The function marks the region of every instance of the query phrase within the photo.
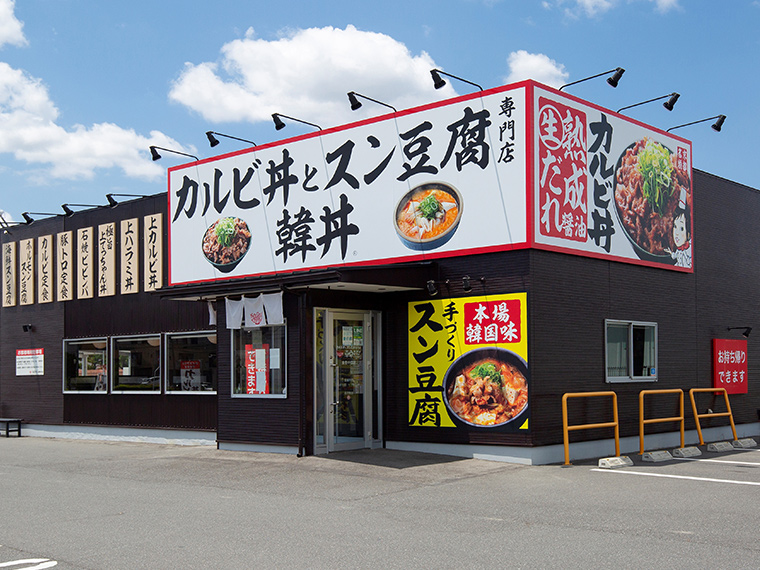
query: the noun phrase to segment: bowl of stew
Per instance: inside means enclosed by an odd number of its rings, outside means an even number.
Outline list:
[[[426,182],[415,187],[404,195],[398,203],[394,212],[394,224],[397,234],[405,246],[414,250],[423,251],[437,248],[448,242],[454,234],[461,220],[463,205],[461,194],[451,184],[440,182]]]
[[[499,347],[482,347],[464,353],[451,364],[443,378],[444,402],[450,414],[458,424],[483,428],[493,428],[505,425],[516,420],[524,413],[528,406],[528,382],[529,374],[527,364],[520,356],[513,352]]]

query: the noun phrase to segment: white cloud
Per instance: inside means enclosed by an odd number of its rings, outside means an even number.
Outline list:
[[[27,41],[23,33],[23,24],[15,17],[14,12],[15,3],[14,0],[0,0],[0,47],[8,44],[20,46],[26,45]]]
[[[656,4],[656,8],[659,12],[664,13],[669,11],[673,9],[680,9],[679,0],[650,0]]]
[[[585,12],[587,16],[592,17],[609,10],[614,6],[614,2],[611,0],[577,0],[578,6]]]
[[[156,179],[164,174],[163,168],[153,163],[148,155],[148,146],[152,144],[181,148],[177,143],[159,132],[153,132],[147,137],[109,123],[100,123],[87,127],[76,124],[70,131],[56,123],[59,111],[51,100],[47,89],[40,80],[12,67],[4,62],[0,62],[0,152],[11,153],[17,159],[31,164],[46,165],[47,169],[44,174],[55,178],[74,179],[91,179],[99,168],[120,168],[127,176],[145,179]]]
[[[304,29],[286,32],[277,40],[257,39],[250,29],[244,39],[235,40],[222,47],[220,62],[188,63],[170,90],[170,99],[191,109],[212,122],[237,121],[257,122],[270,121],[272,112],[280,112],[328,127],[359,118],[349,110],[346,93],[353,90],[399,108],[405,108],[456,94],[449,84],[437,93],[433,88],[429,71],[437,66],[425,51],[415,56],[401,43],[384,34],[361,31],[352,26],[341,29],[330,27]]]
[[[575,19],[583,15],[592,18],[603,14],[617,7],[621,4],[621,0],[543,0],[542,7],[546,9],[559,8],[563,8],[564,13],[567,17]],[[655,9],[662,14],[674,9],[680,9],[679,0],[647,0],[651,3],[655,3]],[[629,4],[638,0],[628,0]]]
[[[533,54],[523,50],[510,53],[507,61],[510,71],[509,75],[505,78],[505,83],[511,83],[527,79],[532,79],[553,87],[558,87],[565,83],[569,75],[564,69],[564,65],[558,63],[554,60],[543,54]]]

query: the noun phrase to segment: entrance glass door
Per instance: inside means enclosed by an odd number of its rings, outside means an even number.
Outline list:
[[[315,386],[315,453],[372,447],[377,425],[375,418],[377,403],[377,390],[375,358],[375,345],[376,339],[373,328],[373,313],[360,311],[337,311],[322,309],[316,312],[315,359],[316,363]]]
[[[332,317],[332,351],[330,355],[332,372],[332,390],[328,393],[332,395],[331,409],[333,428],[333,449],[340,449],[364,447],[365,412],[364,408],[365,382],[365,368],[364,319],[362,315],[357,316],[335,313]]]

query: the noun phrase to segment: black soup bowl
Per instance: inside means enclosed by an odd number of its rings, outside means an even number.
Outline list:
[[[487,429],[502,427],[520,418],[528,408],[529,402],[514,416],[506,421],[491,425],[484,425],[471,422],[460,416],[453,410],[450,401],[457,377],[479,362],[487,359],[491,359],[501,363],[509,364],[518,370],[525,380],[526,391],[529,385],[529,373],[527,363],[517,354],[509,350],[497,347],[483,347],[474,349],[461,355],[450,365],[443,378],[444,400],[446,407],[454,421],[461,426],[468,426]]]

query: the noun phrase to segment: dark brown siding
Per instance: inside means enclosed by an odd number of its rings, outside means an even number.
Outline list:
[[[486,276],[486,293],[528,292],[530,388],[530,433],[524,436],[471,433],[450,429],[412,428],[407,425],[407,379],[406,303],[413,298],[399,294],[396,309],[389,307],[385,315],[386,437],[393,440],[538,445],[562,443],[561,395],[568,392],[613,391],[617,394],[622,436],[638,436],[639,394],[641,390],[679,388],[685,391],[686,429],[695,427],[687,390],[712,387],[712,338],[740,338],[736,331],[728,333],[727,326],[759,326],[760,296],[757,292],[760,275],[757,248],[760,243],[760,192],[695,170],[693,238],[695,272],[691,274],[565,254],[534,250],[438,261],[442,280],[451,279],[451,297],[461,296],[461,275]],[[653,322],[658,324],[658,381],[617,384],[605,383],[604,319]],[[729,397],[736,423],[757,422],[760,405],[760,335],[752,334],[748,342],[749,394]],[[570,423],[598,423],[612,420],[611,399],[593,400],[570,400]],[[645,418],[677,416],[677,396],[664,395],[645,398]],[[697,397],[699,412],[723,410],[722,403],[709,394]],[[612,437],[611,428],[572,433],[571,441]],[[646,433],[677,430],[677,424],[664,423],[647,426]],[[729,425],[725,417],[702,421],[703,427]],[[472,294],[480,294],[475,281]]]
[[[63,394],[62,348],[64,338],[110,337],[133,334],[209,330],[206,302],[184,302],[162,299],[157,295],[143,292],[124,296],[118,292],[113,296],[1,309],[0,338],[2,342],[0,368],[0,416],[22,416],[26,421],[44,424],[74,424],[155,427],[215,430],[217,417],[216,395]],[[113,208],[105,207],[79,212],[70,217],[58,216],[15,228],[2,241],[13,241],[108,223],[115,222],[118,236],[120,219],[140,217],[140,239],[142,239],[142,216],[164,211],[164,241],[166,245],[166,195],[159,196],[123,203]],[[45,348],[45,376],[15,376],[15,351],[19,348]],[[35,331],[23,334],[21,324],[32,324]],[[164,277],[166,282],[167,268],[164,254]],[[140,269],[142,273],[142,246]]]
[[[230,330],[226,329],[226,315],[223,301],[218,303],[217,308],[219,331],[218,337],[219,371],[219,414],[220,420],[217,435],[218,442],[223,442],[289,446],[293,447],[299,445],[299,435],[301,426],[300,405],[305,374],[301,364],[300,326],[297,295],[285,294],[283,300],[286,322],[287,364],[287,398],[231,397],[231,337]]]
[[[385,327],[383,333],[384,353],[385,413],[386,439],[400,441],[489,444],[530,444],[530,434],[495,434],[486,430],[469,432],[465,430],[452,428],[410,427],[408,419],[408,324],[407,307],[409,302],[430,298],[425,291],[414,295],[404,294],[389,298],[383,315]],[[506,253],[454,258],[439,261],[439,282],[450,281],[449,286],[439,284],[440,296],[450,297],[521,292],[529,290],[529,251],[523,250]],[[472,279],[472,291],[466,294],[462,288],[462,278],[468,274]],[[479,281],[480,277],[485,277],[484,284]],[[529,298],[529,313],[532,306]]]

